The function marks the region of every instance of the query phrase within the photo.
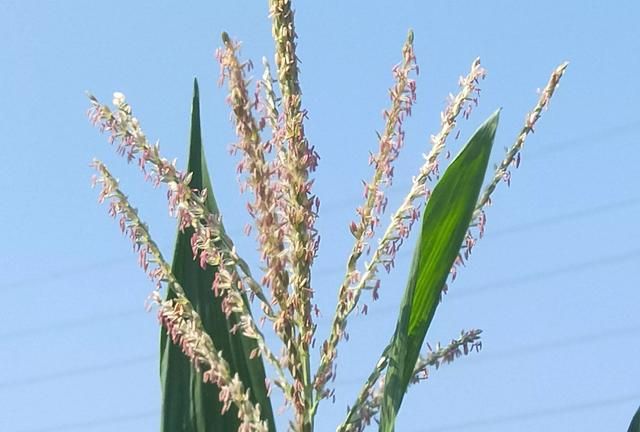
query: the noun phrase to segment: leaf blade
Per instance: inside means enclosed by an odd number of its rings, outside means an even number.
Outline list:
[[[639,407],[634,416],[629,427],[628,432],[640,432],[640,407]]]
[[[448,168],[434,189],[425,209],[420,236],[416,245],[408,282],[401,305],[395,332],[390,345],[388,366],[381,410],[380,432],[393,432],[396,417],[412,375],[423,342],[436,310],[445,283],[466,234],[485,175],[499,119],[499,109],[480,126]]]
[[[211,288],[217,269],[209,266],[205,269],[200,268],[198,261],[193,259],[190,241],[193,230],[189,228],[177,234],[172,267],[172,271],[183,287],[194,308],[201,317],[204,328],[211,336],[229,364],[232,374],[237,372],[242,382],[250,389],[253,402],[260,404],[262,416],[267,422],[270,430],[275,430],[274,416],[265,383],[265,372],[261,357],[250,358],[251,351],[257,347],[255,341],[244,336],[239,332],[232,334],[230,330],[237,321],[233,315],[227,320],[221,309],[221,298],[214,296]],[[207,432],[238,429],[239,423],[235,406],[223,415],[218,389],[214,384],[204,383],[201,374],[195,370],[181,350],[162,331],[160,343],[161,352],[160,371],[163,397],[161,425],[161,431]],[[193,173],[190,186],[197,189],[208,189],[206,207],[213,214],[219,214],[212,188],[203,151],[200,118],[198,82],[194,79],[188,166],[188,171]],[[167,298],[173,298],[172,292],[168,291]]]

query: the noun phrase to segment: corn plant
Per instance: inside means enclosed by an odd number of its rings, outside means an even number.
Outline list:
[[[441,129],[431,137],[431,146],[406,195],[383,231],[379,229],[387,204],[385,193],[394,178],[394,164],[404,143],[403,123],[411,114],[416,95],[417,66],[411,31],[402,48],[400,61],[393,69],[394,82],[375,153],[370,157],[371,179],[365,183],[364,202],[356,209],[357,217],[348,228],[354,237],[328,334],[315,349],[317,308],[311,270],[319,248],[319,237],[315,226],[320,202],[313,192],[313,176],[320,158],[305,135],[306,114],[300,88],[295,26],[291,0],[269,0],[275,53],[275,75],[265,59],[264,70],[254,89],[250,88],[251,62],[240,59],[240,44],[224,33],[217,57],[220,67],[220,84],[226,83],[237,141],[232,151],[239,156],[242,189],[250,192],[249,213],[253,219],[261,262],[260,273],[254,273],[226,231],[207,170],[201,134],[198,83],[194,83],[188,163],[185,171],[161,155],[159,145],[148,140],[123,93],[114,93],[112,108],[91,95],[89,117],[129,161],[136,161],[146,179],[156,186],[166,185],[170,213],[177,218],[178,232],[171,266],[153,240],[149,230],[105,164],[94,159],[95,183],[100,185],[99,202],[108,201],[111,216],[118,218],[121,230],[132,239],[141,266],[156,286],[150,296],[163,329],[160,346],[160,372],[163,394],[162,431],[271,431],[277,429],[270,394],[276,388],[290,412],[288,430],[312,432],[319,405],[332,397],[339,345],[345,340],[348,323],[356,311],[366,308],[361,301],[363,293],[378,299],[383,269],[389,273],[417,221],[420,228],[402,302],[390,341],[336,430],[361,432],[376,419],[380,431],[391,432],[408,387],[424,379],[429,368],[436,368],[481,347],[479,330],[465,331],[450,343],[420,354],[429,328],[448,284],[484,233],[485,211],[498,184],[511,181],[511,169],[519,165],[522,146],[547,106],[568,64],[556,67],[517,137],[486,183],[485,176],[500,114],[498,110],[481,124],[456,157],[444,168],[447,141],[461,118],[469,119],[480,95],[479,85],[486,73],[478,58],[472,62],[469,73],[459,79],[459,89],[441,114]],[[269,347],[262,330],[266,321],[281,343],[278,347]],[[311,369],[313,355],[318,356],[318,368]]]

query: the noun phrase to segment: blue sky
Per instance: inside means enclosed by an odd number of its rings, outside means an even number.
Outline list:
[[[322,157],[315,184],[322,203],[319,224],[322,242],[314,276],[318,302],[324,313],[317,336],[324,337],[350,242],[348,225],[360,200],[361,180],[369,177],[368,152],[374,149],[392,73],[408,28],[414,28],[419,65],[418,101],[407,124],[407,142],[398,162],[389,207],[397,205],[422,160],[447,95],[477,55],[488,70],[479,107],[463,126],[464,138],[494,109],[503,107],[493,160],[498,161],[504,147],[509,145],[553,68],[564,60],[572,62],[555,98],[527,145],[510,189],[501,186],[488,213],[488,231],[438,311],[427,340],[447,342],[465,328],[483,328],[483,350],[435,372],[404,399],[398,431],[580,431],[624,430],[640,401],[639,235],[635,215],[640,208],[638,130],[639,2],[534,2],[392,1],[346,2],[297,2],[297,21],[305,107],[310,111],[307,133]],[[216,86],[218,69],[213,56],[222,30],[243,41],[243,55],[259,66],[262,55],[273,56],[266,2],[242,1],[214,2],[106,2],[7,0],[0,2],[0,90],[5,104],[0,119],[3,207],[0,213],[0,290],[3,300],[0,334],[0,430],[16,432],[158,430],[159,388],[157,365],[158,327],[142,305],[152,287],[139,269],[127,243],[90,188],[91,158],[101,157],[118,177],[167,255],[171,254],[176,222],[167,216],[164,194],[144,184],[134,167],[127,167],[86,119],[87,89],[107,102],[115,90],[126,93],[148,136],[161,141],[163,153],[184,167],[192,79],[200,78],[205,143],[217,199],[240,250],[257,264],[254,241],[239,234],[248,220],[235,178],[235,160],[226,151],[233,138],[224,91]],[[383,280],[382,300],[370,305],[370,316],[351,319],[351,340],[340,348],[336,404],[324,403],[318,414],[318,431],[334,430],[391,333],[408,266],[407,247],[395,271]]]

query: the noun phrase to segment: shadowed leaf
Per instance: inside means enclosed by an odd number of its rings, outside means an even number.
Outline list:
[[[266,392],[264,367],[261,356],[250,360],[250,353],[257,345],[254,340],[244,337],[238,332],[234,335],[229,331],[237,321],[233,315],[227,320],[221,309],[221,298],[214,296],[212,288],[216,268],[209,266],[204,270],[199,266],[199,259],[194,261],[190,241],[193,231],[190,227],[177,235],[172,267],[172,271],[185,290],[187,296],[202,319],[202,324],[230,366],[232,374],[237,373],[246,387],[251,390],[251,400],[260,405],[263,419],[267,419],[269,430],[276,431],[271,404]],[[162,432],[208,432],[237,431],[239,424],[236,407],[232,405],[230,410],[222,416],[217,385],[202,382],[202,374],[196,371],[178,346],[172,342],[163,331],[161,337],[160,375],[163,395],[161,427]],[[201,190],[206,188],[208,192],[207,207],[212,214],[219,214],[215,200],[203,153],[200,123],[199,96],[198,84],[195,80],[192,108],[188,171],[193,173],[190,187]],[[166,298],[173,298],[173,293],[169,290]]]
[[[640,432],[640,407],[639,407],[634,416],[627,432]]]

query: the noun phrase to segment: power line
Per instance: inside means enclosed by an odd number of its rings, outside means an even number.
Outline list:
[[[470,429],[481,427],[507,423],[512,423],[536,419],[589,410],[600,409],[607,407],[640,400],[640,393],[635,393],[620,396],[555,407],[551,407],[511,414],[489,417],[426,429],[415,430],[414,432],[439,432]]]
[[[52,280],[58,280],[76,276],[79,274],[86,273],[105,268],[106,267],[114,267],[131,261],[130,259],[120,258],[116,258],[92,263],[82,266],[75,266],[60,270],[60,269],[45,273],[38,276],[6,283],[0,286],[0,290],[5,290],[32,285],[37,285],[42,283],[46,283]]]
[[[31,336],[51,333],[68,330],[74,328],[100,324],[104,323],[109,320],[130,318],[136,316],[142,316],[140,308],[129,309],[118,312],[112,312],[99,315],[97,314],[76,319],[46,325],[38,327],[27,328],[23,328],[13,331],[0,333],[0,343]]]
[[[415,430],[414,432],[442,432],[467,429],[509,423],[514,423],[578,412],[603,408],[638,401],[640,393],[634,393],[620,396],[565,405],[564,406],[550,407],[512,414],[489,417],[426,429]],[[54,426],[46,426],[42,428],[26,429],[19,432],[53,432],[82,429],[93,427],[113,425],[155,417],[160,413],[155,409],[118,416],[114,416]]]
[[[632,325],[603,331],[599,331],[581,335],[574,335],[563,338],[535,343],[493,352],[491,353],[485,353],[474,360],[475,362],[482,361],[487,361],[496,359],[500,360],[559,350],[579,346],[592,344],[596,342],[617,338],[640,337],[640,325]]]
[[[19,432],[55,432],[71,430],[83,430],[90,427],[108,426],[113,425],[151,418],[159,415],[159,411],[154,409],[118,416],[112,416],[90,420],[53,426],[47,426],[39,428],[29,429],[25,429]]]
[[[617,265],[638,257],[640,257],[640,248],[636,248],[623,253],[604,256],[599,257],[549,269],[544,271],[529,273],[511,278],[507,278],[479,285],[475,288],[471,287],[464,291],[456,290],[444,297],[448,300],[454,300],[462,298],[475,296],[490,291],[513,287],[541,280],[552,278],[563,275],[575,273],[584,270],[589,270]],[[386,313],[399,308],[399,304],[394,304],[370,310],[367,315],[374,315]]]
[[[573,346],[586,345],[603,340],[613,339],[621,337],[630,337],[640,336],[640,325],[630,326],[589,333],[581,335],[576,335],[545,342],[519,346],[510,349],[482,355],[477,357],[476,361],[492,361],[529,355],[536,353],[565,349]],[[81,367],[59,372],[45,374],[37,376],[0,381],[0,390],[34,385],[61,379],[85,375],[92,375],[99,372],[127,367],[139,364],[149,363],[158,359],[158,354],[147,354],[133,357],[120,359],[95,365]],[[341,385],[361,384],[366,378],[337,381]]]
[[[542,226],[552,225],[563,222],[572,218],[578,218],[590,216],[596,214],[600,214],[640,204],[640,197],[634,197],[628,199],[586,207],[568,212],[536,219],[532,221],[514,225],[492,231],[487,229],[486,237],[493,237],[509,235],[530,230]],[[344,269],[340,266],[328,266],[322,269],[318,269],[317,272],[323,274],[338,272]],[[411,251],[404,247],[398,252],[397,256],[403,256],[408,255]]]
[[[587,146],[592,146],[613,138],[617,138],[631,134],[637,134],[640,121],[633,121],[593,131],[586,134],[541,145],[533,146],[526,151],[526,160],[533,160],[542,159],[552,156],[556,153],[563,152],[578,147],[583,148]],[[334,211],[340,207],[352,205],[354,198],[348,199],[341,199],[338,206],[328,207]],[[404,183],[398,188],[407,190],[412,183]]]
[[[541,226],[551,225],[575,218],[582,218],[617,210],[623,208],[631,207],[640,203],[640,196],[608,203],[604,203],[534,220],[532,221],[514,225],[493,231],[488,231],[486,236],[495,237],[526,231]],[[15,288],[44,283],[54,280],[60,280],[101,269],[122,265],[132,261],[129,257],[125,258],[115,258],[81,266],[70,267],[66,269],[53,271],[39,276],[15,281],[0,285],[0,290]],[[329,269],[322,269],[318,271],[324,274],[342,270],[342,267],[333,266]],[[405,248],[398,253],[402,256],[407,253],[407,249]]]
[[[63,378],[67,378],[84,375],[90,375],[103,371],[117,369],[148,362],[157,358],[157,355],[153,355],[148,354],[134,357],[121,359],[100,364],[80,367],[60,372],[49,373],[31,377],[11,379],[0,382],[0,390],[9,388],[13,388],[33,385],[58,380]]]
[[[465,362],[466,365],[472,365],[482,362],[489,362],[521,357],[560,350],[583,345],[589,345],[601,341],[626,337],[640,337],[640,325],[628,326],[593,332],[580,335],[574,335],[536,343],[522,345],[504,350],[499,350],[488,353],[482,352],[477,355],[469,362]],[[336,382],[340,385],[360,385],[365,382],[367,376],[343,380],[337,379]]]
[[[577,147],[583,148],[587,146],[592,146],[600,143],[604,141],[623,136],[637,133],[640,122],[636,121],[626,123],[600,129],[589,133],[553,143],[536,147],[534,151],[527,155],[527,159],[537,159],[547,157],[555,153],[570,150]]]
[[[488,231],[487,236],[494,237],[525,231],[541,226],[551,225],[572,219],[591,216],[618,209],[631,207],[640,203],[640,197],[632,197],[632,198],[601,204],[538,219],[533,221],[515,225],[494,231]],[[63,279],[110,266],[114,266],[129,262],[129,258],[118,258],[64,270],[60,270],[36,277],[8,283],[0,286],[0,290],[31,285],[49,281],[53,279]],[[40,333],[44,333],[56,330],[64,330],[83,325],[89,325],[100,321],[92,317],[87,317],[56,324],[50,324],[46,326],[7,332],[0,334],[0,341],[4,341]],[[137,314],[133,309],[102,316],[103,320],[132,317]],[[323,274],[329,274],[341,271],[343,267],[333,266],[329,269],[321,269],[317,272]],[[610,265],[609,259],[605,258],[606,263],[588,261],[579,267]],[[605,136],[610,136],[611,131],[619,130],[620,126],[603,131]],[[388,311],[398,306],[388,306],[372,312],[372,315],[381,310]],[[474,295],[476,291],[457,294],[451,297]],[[409,252],[407,248],[403,248],[398,255],[403,256]],[[514,283],[521,283],[520,278],[516,278]],[[561,273],[567,270],[557,269]],[[504,281],[500,281],[498,285],[506,283]],[[636,124],[632,122],[627,128]],[[513,283],[514,279],[506,282]],[[478,291],[487,290],[482,288]]]
[[[604,204],[600,204],[548,217],[544,217],[533,221],[514,225],[493,231],[488,231],[487,236],[492,238],[500,236],[529,230],[537,227],[553,225],[570,220],[593,216],[593,215],[606,213],[613,210],[632,207],[636,205],[640,204],[640,197],[631,198]]]
[[[634,249],[620,254],[609,255],[554,268],[545,271],[526,274],[512,278],[499,280],[481,285],[476,288],[465,291],[455,291],[451,294],[447,295],[446,299],[455,299],[478,295],[484,292],[514,286],[576,272],[615,265],[640,256],[640,249]],[[68,329],[83,325],[90,325],[108,320],[136,316],[139,311],[135,310],[127,310],[122,312],[103,314],[98,321],[95,316],[81,318],[61,323],[36,328],[13,331],[0,334],[0,341],[4,341],[28,336],[39,333],[46,333],[50,331]],[[397,309],[399,305],[395,304],[373,309],[367,315],[379,315]]]
[[[530,273],[519,276],[499,280],[480,285],[476,288],[460,292],[455,292],[451,297],[459,298],[463,297],[474,296],[485,292],[512,286],[520,285],[540,280],[578,272],[584,270],[590,270],[618,264],[631,260],[640,256],[640,248],[635,248],[622,253],[604,256],[560,266],[543,271]]]
[[[494,231],[489,231],[488,235],[494,237],[528,230],[539,226],[550,225],[573,218],[581,218],[604,213],[622,208],[627,208],[636,205],[640,202],[640,196],[630,198],[608,203],[602,203],[597,205],[538,219],[533,221],[515,225]],[[64,279],[107,267],[111,267],[121,265],[132,261],[128,258],[115,258],[81,266],[68,267],[67,269],[54,271],[38,276],[11,282],[0,285],[0,290],[3,290],[48,282],[52,280],[57,280]],[[337,269],[333,266],[332,271]],[[406,250],[402,249],[400,253]]]

